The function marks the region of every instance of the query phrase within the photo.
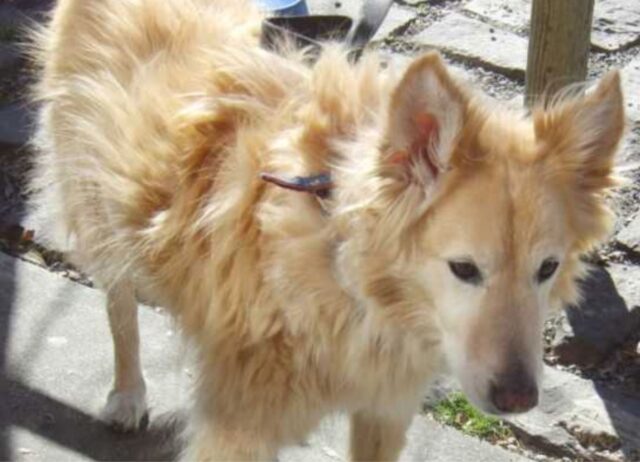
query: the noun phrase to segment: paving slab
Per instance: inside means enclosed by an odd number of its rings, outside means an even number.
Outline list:
[[[640,40],[640,6],[636,0],[599,0],[595,2],[593,26],[591,37],[592,44],[601,49],[611,51],[626,47]],[[531,9],[531,0],[471,0],[464,6],[465,10],[485,17],[493,21],[507,25],[524,31],[529,28]]]
[[[360,11],[363,3],[359,1],[337,0],[306,0],[311,14],[334,15],[342,15],[351,17],[356,22],[360,16]],[[383,22],[371,41],[378,41],[382,40],[395,31],[407,26],[409,22],[416,18],[417,14],[409,9],[401,6],[397,3],[393,3]]]
[[[594,460],[622,460],[635,461],[640,460],[640,401],[634,396],[628,395],[598,386],[592,382],[578,377],[570,373],[546,367],[544,373],[544,392],[539,406],[528,413],[508,418],[517,435],[539,448],[544,448],[549,454],[575,459]]]
[[[600,48],[611,51],[616,50],[630,45],[636,43],[640,40],[640,4],[635,0],[599,0],[595,2],[594,11],[593,29],[591,40],[592,44]]]
[[[635,251],[640,251],[640,213],[636,213],[636,215],[632,218],[630,222],[626,224],[624,228],[620,231],[616,237],[616,240],[621,243],[625,246]]]
[[[0,253],[0,352],[6,359],[0,378],[0,460],[30,461],[145,460],[171,460],[176,454],[175,433],[184,421],[182,417],[191,381],[191,367],[185,358],[185,351],[169,320],[159,312],[146,307],[140,310],[142,354],[151,408],[151,424],[148,430],[137,434],[121,435],[112,432],[95,419],[109,389],[111,378],[111,344],[104,307],[104,297],[100,291],[83,286],[33,265]],[[402,455],[401,461],[428,461],[455,462],[472,459],[481,462],[526,461],[522,457],[473,438],[419,416],[409,430],[409,443]],[[333,462],[347,459],[348,422],[345,416],[337,415],[326,418],[305,444],[283,450],[279,458],[281,462],[307,461],[316,462]]]
[[[616,157],[616,166],[622,175],[628,175],[629,173],[640,169],[640,120],[633,122],[629,122],[629,127],[636,127],[636,130],[628,130],[622,142]],[[619,232],[628,217],[628,213],[623,209],[618,211],[618,218],[616,224],[616,232]]]
[[[399,462],[449,461],[500,462],[506,461],[525,462],[529,459],[476,439],[465,436],[453,429],[439,424],[423,416],[416,416],[408,432],[408,442],[407,446],[400,455]],[[318,429],[308,440],[306,445],[286,449],[280,454],[279,462],[296,462],[300,461],[321,462],[347,461],[347,451],[349,430],[347,417],[343,415],[337,415],[326,418],[321,424]]]
[[[471,0],[464,5],[464,10],[487,18],[493,21],[507,25],[517,29],[526,30],[529,24],[531,11],[531,0]]]
[[[622,80],[626,105],[626,115],[632,122],[638,126],[640,126],[640,57],[636,57],[622,69]]]
[[[486,67],[523,78],[526,65],[527,49],[528,45],[527,40],[509,31],[495,27],[475,19],[464,16],[458,13],[451,13],[442,19],[409,39],[417,44],[441,49],[482,64]]]
[[[174,455],[174,448],[164,436],[172,430],[171,421],[156,418],[173,412],[187,397],[186,379],[190,378],[182,363],[180,345],[168,319],[149,309],[140,309],[141,333],[144,340],[142,352],[148,384],[152,418],[158,423],[144,434],[119,436],[95,419],[103,405],[112,381],[112,352],[103,295],[100,291],[83,286],[31,264],[0,254],[0,322],[5,329],[0,344],[0,353],[5,359],[4,369],[0,371],[0,386],[3,390],[0,402],[0,446],[8,453],[0,453],[0,460],[50,461],[55,460],[123,460],[166,459]]]
[[[376,33],[372,40],[375,41],[381,40],[396,32],[403,30],[412,21],[417,17],[416,13],[408,9],[399,6],[395,2],[390,9],[384,21]]]
[[[596,266],[582,284],[585,297],[579,307],[568,308],[563,315],[556,331],[552,344],[553,350],[559,362],[566,365],[573,364],[584,368],[598,365],[640,328],[640,267],[634,265],[612,264],[605,269]]]

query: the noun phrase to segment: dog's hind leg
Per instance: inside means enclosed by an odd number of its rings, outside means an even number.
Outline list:
[[[380,416],[362,412],[355,412],[351,418],[351,458],[352,462],[367,461],[396,461],[405,444],[406,439],[405,434],[411,420],[411,417],[387,416]]]
[[[115,369],[113,388],[109,394],[106,404],[102,412],[102,419],[116,428],[125,431],[136,430],[147,417],[146,388],[141,367],[140,356],[140,345],[138,321],[138,309],[134,290],[129,283],[124,282],[116,285],[107,291],[107,308],[114,347]]]

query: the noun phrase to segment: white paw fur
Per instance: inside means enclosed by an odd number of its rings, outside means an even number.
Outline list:
[[[144,385],[134,389],[125,391],[112,390],[108,395],[107,402],[101,413],[101,419],[108,424],[119,430],[126,431],[134,431],[139,429],[147,414],[146,391]]]

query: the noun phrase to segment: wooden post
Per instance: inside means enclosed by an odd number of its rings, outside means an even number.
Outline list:
[[[529,107],[544,95],[550,95],[568,84],[585,80],[590,46],[590,36],[593,14],[594,0],[533,0],[532,5],[526,81],[526,95],[525,104]]]

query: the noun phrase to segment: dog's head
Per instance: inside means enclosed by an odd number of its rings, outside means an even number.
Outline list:
[[[530,119],[493,108],[491,104],[471,97],[448,73],[438,54],[429,54],[413,62],[391,95],[385,134],[377,142],[375,160],[361,162],[357,186],[343,185],[344,203],[358,203],[356,215],[345,209],[354,239],[345,240],[340,261],[343,277],[384,323],[401,326],[407,336],[437,337],[451,368],[472,402],[489,413],[524,412],[538,403],[538,382],[542,366],[542,328],[547,310],[578,301],[576,280],[583,272],[579,257],[607,235],[611,219],[603,196],[615,182],[612,173],[613,157],[625,127],[619,74],[610,72],[588,96],[568,98],[545,108],[537,108]]]

